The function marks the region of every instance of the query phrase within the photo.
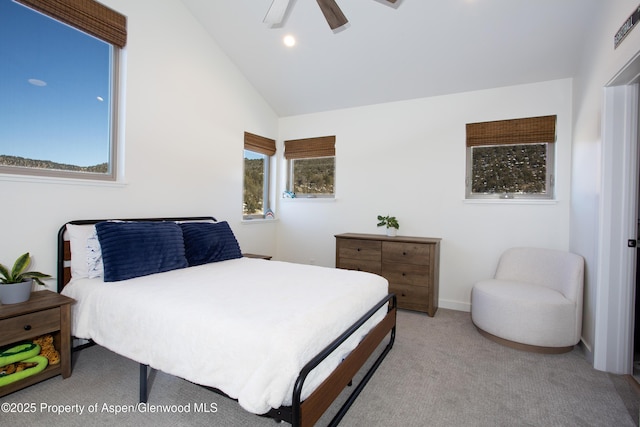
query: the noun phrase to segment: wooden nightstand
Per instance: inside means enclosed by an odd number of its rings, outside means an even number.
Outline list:
[[[0,346],[4,346],[35,338],[44,334],[51,334],[54,338],[54,346],[59,351],[61,360],[59,364],[49,366],[43,371],[19,381],[0,387],[0,397],[57,375],[67,378],[71,375],[71,347],[70,324],[70,306],[74,299],[46,290],[32,293],[30,299],[23,303],[4,305],[0,305]]]

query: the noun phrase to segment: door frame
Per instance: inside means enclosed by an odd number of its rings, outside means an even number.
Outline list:
[[[628,239],[637,239],[638,196],[638,140],[639,112],[638,99],[640,75],[640,52],[604,87],[604,102],[602,116],[602,176],[600,198],[599,232],[600,240],[597,258],[597,282],[595,312],[595,334],[593,354],[595,369],[620,374],[631,374],[633,370],[633,342],[635,307],[635,278],[637,249],[627,247]]]

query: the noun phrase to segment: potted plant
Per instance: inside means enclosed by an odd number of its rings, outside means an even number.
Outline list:
[[[387,236],[395,236],[399,228],[399,224],[395,216],[385,216],[377,215],[378,222],[379,221],[377,225],[378,227],[382,226],[386,226]]]
[[[31,271],[26,271],[32,261],[29,253],[25,253],[16,260],[11,270],[0,263],[0,302],[3,304],[12,304],[26,301],[29,299],[32,288],[32,282],[34,281],[39,285],[45,286],[41,279],[50,278],[51,276],[43,273]]]

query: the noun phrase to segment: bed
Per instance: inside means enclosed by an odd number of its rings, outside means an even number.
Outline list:
[[[395,336],[396,296],[388,293],[387,279],[368,273],[268,260],[243,256],[229,225],[212,217],[86,220],[69,221],[58,232],[58,292],[77,300],[72,309],[72,335],[101,345],[140,364],[140,400],[145,403],[149,396],[147,385],[148,367],[179,377],[235,399],[245,410],[299,426],[313,426],[348,385],[353,389],[330,423],[337,425],[393,346]],[[352,385],[351,381],[359,371],[365,371],[358,385]]]

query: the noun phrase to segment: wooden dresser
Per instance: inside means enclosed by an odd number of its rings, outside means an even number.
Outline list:
[[[336,267],[341,268],[371,272],[385,277],[389,282],[390,287],[389,291],[396,294],[399,308],[425,312],[430,316],[434,316],[438,307],[439,269],[440,238],[431,238],[404,236],[389,237],[384,235],[347,233],[336,235]]]

